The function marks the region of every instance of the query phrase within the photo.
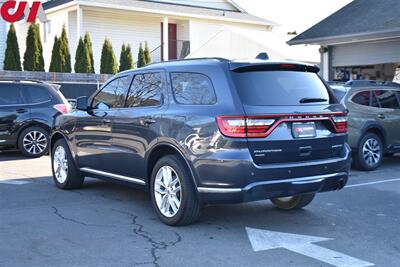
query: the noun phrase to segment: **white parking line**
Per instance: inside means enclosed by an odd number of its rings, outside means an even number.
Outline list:
[[[5,180],[1,181],[0,179],[0,184],[15,185],[23,185],[31,183],[27,181],[9,180]]]
[[[395,179],[384,180],[372,182],[358,184],[350,185],[345,186],[345,188],[348,188],[357,187],[371,185],[385,183],[391,182],[395,182],[400,181],[400,178]]]

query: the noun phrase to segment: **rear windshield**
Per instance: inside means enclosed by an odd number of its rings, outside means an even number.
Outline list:
[[[332,103],[332,100],[328,91],[324,84],[316,73],[295,71],[260,71],[237,73],[232,71],[233,79],[239,94],[243,102],[248,105],[254,105],[258,106],[265,105],[319,105]]]

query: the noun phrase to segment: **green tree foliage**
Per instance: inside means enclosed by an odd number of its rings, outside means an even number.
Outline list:
[[[80,38],[75,57],[75,64],[74,68],[76,73],[92,73],[92,69],[90,55],[87,44],[85,46],[84,39]]]
[[[145,66],[146,65],[146,61],[144,52],[143,47],[141,42],[140,45],[138,54],[137,67],[140,68]]]
[[[56,36],[55,35],[54,42],[52,52],[51,61],[49,71],[52,72],[62,72],[61,62],[60,45],[60,39]]]
[[[126,70],[133,69],[133,59],[130,45],[129,44],[125,46],[125,44],[123,44],[120,56],[120,65],[119,70],[120,72]]]
[[[65,24],[62,29],[62,31],[61,36],[59,40],[60,44],[60,49],[59,53],[61,54],[61,71],[63,72],[70,73],[72,69],[71,68],[71,58],[69,50],[69,46],[67,34]]]
[[[87,47],[89,54],[90,60],[90,64],[91,68],[90,73],[95,73],[94,65],[93,48],[90,36],[88,32],[87,31],[84,37],[84,43]]]
[[[39,27],[37,24],[32,23],[29,27],[26,42],[26,50],[24,56],[24,63],[23,63],[25,71],[44,71],[44,67],[43,50],[40,38],[40,34]]]
[[[116,58],[111,42],[107,37],[104,42],[102,50],[101,61],[100,72],[103,74],[116,74],[118,71],[118,66]]]
[[[4,66],[4,70],[18,71],[22,71],[21,65],[21,61],[19,51],[19,47],[15,28],[13,24],[11,24],[8,32],[7,39],[6,43],[7,45],[5,53]]]
[[[144,52],[145,64],[147,65],[151,63],[151,58],[150,51],[148,46],[148,42],[146,40],[145,45]]]

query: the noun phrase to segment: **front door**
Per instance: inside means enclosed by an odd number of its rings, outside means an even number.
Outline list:
[[[16,85],[3,83],[5,84],[0,84],[0,146],[15,146],[17,143],[17,131],[20,127],[22,123],[29,120],[29,108],[26,103],[26,99],[20,87]]]
[[[128,96],[125,109],[120,109],[113,123],[113,146],[119,148],[119,153],[118,160],[115,165],[119,175],[135,178],[143,180],[146,174],[145,157],[146,153],[151,145],[155,143],[160,134],[162,115],[166,107],[166,102],[163,97],[166,96],[164,82],[165,78],[163,72],[152,71],[152,72],[141,73],[135,74]]]
[[[114,169],[113,164],[116,155],[116,151],[112,144],[112,122],[119,108],[124,108],[126,96],[131,79],[131,75],[126,76],[120,77],[113,80],[103,87],[92,99],[90,104],[91,108],[88,112],[81,112],[81,116],[78,117],[76,124],[75,138],[79,163],[81,167],[93,169],[99,171],[108,172],[112,173]]]
[[[172,23],[168,24],[168,45],[169,47],[168,52],[169,56],[168,59],[171,60],[177,59],[177,45],[178,47],[177,40],[177,24],[170,24]],[[163,23],[161,23],[161,42],[163,42]],[[161,56],[163,59],[163,49],[161,49]],[[162,45],[161,48],[163,47]]]

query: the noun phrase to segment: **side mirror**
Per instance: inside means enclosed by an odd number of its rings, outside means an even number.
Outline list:
[[[84,96],[80,97],[79,96],[76,100],[76,109],[79,110],[83,111],[87,111],[89,110],[88,101],[88,97]]]

